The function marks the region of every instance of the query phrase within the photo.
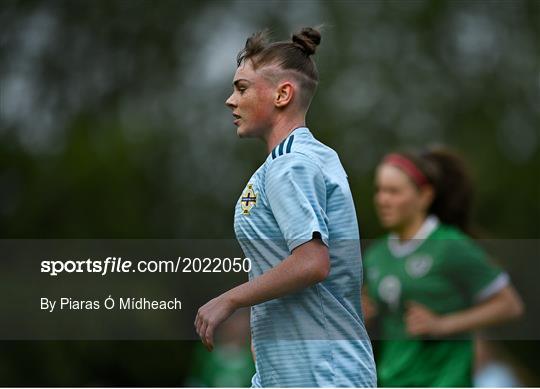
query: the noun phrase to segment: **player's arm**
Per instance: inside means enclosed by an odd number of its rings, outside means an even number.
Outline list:
[[[308,287],[322,281],[328,276],[330,269],[330,263],[328,249],[319,239],[314,239],[301,245],[293,250],[292,254],[275,267],[266,272],[260,276],[233,289],[225,293],[236,308],[251,306],[295,292]]]
[[[367,285],[364,285],[361,292],[361,306],[362,312],[366,326],[369,328],[378,315],[378,309],[376,304],[373,300],[369,295],[367,289]]]
[[[514,319],[522,315],[524,310],[523,302],[510,282],[509,276],[491,262],[484,251],[470,239],[459,239],[449,241],[448,250],[448,258],[445,270],[448,276],[463,288],[463,292],[471,299],[477,303],[465,309],[443,315],[437,315],[417,303],[412,303],[406,313],[406,322],[409,333],[416,335],[425,334],[443,336],[472,331]]]
[[[238,308],[251,306],[296,292],[322,281],[328,276],[330,269],[330,264],[328,248],[321,240],[313,239],[295,248],[290,255],[279,264],[258,277],[236,287],[213,299],[199,309],[195,321],[197,332],[205,345],[210,351],[213,347],[213,337],[215,328]]]
[[[415,302],[410,302],[405,318],[408,332],[412,335],[446,336],[476,330],[495,325],[517,318],[523,314],[524,310],[524,306],[518,294],[511,285],[507,285],[487,300],[470,308],[444,315],[437,315],[424,306]]]

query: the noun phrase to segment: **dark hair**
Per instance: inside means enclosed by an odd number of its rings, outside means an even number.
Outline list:
[[[321,41],[321,34],[316,28],[306,27],[299,32],[292,35],[291,41],[282,41],[269,43],[269,34],[268,30],[257,32],[247,39],[245,46],[239,53],[237,57],[237,66],[239,66],[248,59],[252,61],[254,70],[262,66],[274,64],[284,70],[289,70],[295,72],[301,87],[304,98],[304,102],[308,105],[315,92],[319,79],[318,71],[315,63],[312,57]]]
[[[409,160],[424,174],[428,181],[433,186],[435,194],[433,201],[428,210],[428,213],[436,215],[443,223],[454,225],[469,235],[474,235],[470,225],[473,200],[473,184],[467,167],[463,159],[455,152],[443,147],[432,147],[422,152],[404,152],[399,154]]]

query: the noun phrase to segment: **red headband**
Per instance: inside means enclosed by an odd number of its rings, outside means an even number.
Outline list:
[[[419,188],[424,185],[429,183],[429,181],[425,175],[414,163],[405,157],[399,154],[393,153],[395,154],[390,154],[384,158],[383,163],[390,164],[399,168],[407,174]]]

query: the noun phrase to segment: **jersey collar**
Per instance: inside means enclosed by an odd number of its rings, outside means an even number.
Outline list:
[[[292,130],[282,142],[275,146],[275,147],[268,155],[266,161],[270,160],[275,159],[276,154],[278,149],[280,145],[285,143],[290,137],[294,135],[297,136],[302,134],[306,134],[310,136],[312,136],[312,135],[310,131],[307,127],[297,127]]]
[[[429,215],[424,222],[413,238],[402,243],[396,233],[389,234],[388,239],[388,247],[391,253],[396,257],[403,257],[408,255],[415,251],[431,233],[440,225],[439,219],[434,215]]]
[[[311,133],[309,129],[306,127],[297,127],[288,135],[290,136],[292,134],[300,134],[305,133],[309,134]]]

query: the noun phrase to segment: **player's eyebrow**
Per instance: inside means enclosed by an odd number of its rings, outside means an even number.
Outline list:
[[[238,87],[240,83],[245,82],[249,85],[251,83],[246,79],[238,79],[233,82],[233,86],[234,86]]]

